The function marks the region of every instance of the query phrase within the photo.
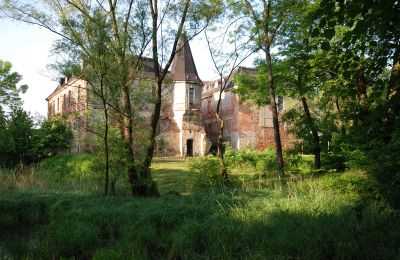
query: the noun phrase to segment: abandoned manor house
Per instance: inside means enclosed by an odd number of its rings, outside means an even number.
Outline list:
[[[220,80],[208,81],[202,81],[198,75],[189,43],[182,36],[178,43],[178,51],[169,71],[167,83],[164,84],[160,121],[160,129],[156,140],[162,140],[163,145],[159,149],[159,154],[165,156],[189,156],[204,155],[208,153],[217,140],[218,134],[218,124],[215,114],[221,84]],[[238,67],[229,78],[223,79],[228,81],[227,86],[222,95],[220,114],[224,121],[224,130],[223,135],[225,140],[231,143],[234,149],[239,149],[250,146],[258,150],[262,150],[270,146],[274,146],[274,136],[272,118],[272,113],[269,106],[259,107],[248,102],[240,103],[238,94],[231,91],[236,88],[233,79],[237,73],[256,73],[255,69],[242,67]],[[62,78],[58,86],[46,100],[48,104],[48,116],[90,110],[88,85],[85,81],[75,78]],[[88,124],[87,119],[82,123],[82,127],[75,131],[74,151],[78,152],[88,149],[82,141],[85,137],[84,128]],[[295,139],[288,133],[285,126],[282,122],[280,126],[282,143],[284,147],[291,146]],[[281,116],[284,109],[286,100],[281,96],[277,97],[279,116]],[[149,70],[146,75],[151,75],[152,59],[146,58],[145,70]]]

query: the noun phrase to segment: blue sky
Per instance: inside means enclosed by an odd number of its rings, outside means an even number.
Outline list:
[[[1,19],[0,22],[0,59],[11,62],[14,70],[23,76],[21,83],[29,86],[27,93],[22,96],[24,103],[23,107],[33,115],[38,113],[46,117],[47,113],[47,103],[44,99],[50,95],[57,86],[57,79],[58,75],[53,72],[47,70],[46,66],[52,63],[52,57],[50,57],[50,52],[52,44],[57,38],[55,34],[37,26]],[[212,62],[209,56],[206,43],[200,39],[194,39],[190,44],[199,75],[202,80],[209,80],[215,78],[215,75]],[[247,61],[244,65],[251,66],[251,61]]]

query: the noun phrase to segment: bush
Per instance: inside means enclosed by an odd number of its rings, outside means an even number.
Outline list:
[[[271,148],[267,148],[262,152],[258,153],[257,152],[257,157],[255,156],[257,159],[256,166],[257,173],[261,175],[268,175],[275,174],[277,171],[276,154],[275,149]],[[256,152],[253,151],[252,153],[256,153]]]
[[[345,156],[339,153],[322,153],[321,156],[321,164],[324,169],[329,170],[334,170],[340,172],[345,170],[346,168],[346,160]]]
[[[195,174],[192,188],[196,191],[201,190],[205,188],[216,187],[222,186],[223,182],[223,179],[219,171],[219,162],[217,157],[213,156],[206,156],[193,158],[189,161],[189,171]]]

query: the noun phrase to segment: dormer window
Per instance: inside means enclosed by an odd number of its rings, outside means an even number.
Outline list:
[[[193,86],[190,86],[189,89],[189,105],[194,105],[195,97],[195,90]]]

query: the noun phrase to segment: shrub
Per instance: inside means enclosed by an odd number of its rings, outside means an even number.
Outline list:
[[[322,153],[321,156],[321,164],[324,169],[329,170],[344,171],[346,167],[346,161],[345,156],[339,153]]]
[[[257,173],[263,175],[270,175],[274,173],[276,173],[277,169],[275,150],[272,148],[267,148],[262,152],[257,154],[257,158],[256,167]],[[253,151],[253,153],[257,153],[255,152]]]
[[[217,157],[213,156],[206,156],[204,157],[200,157],[192,158],[189,163],[189,171],[195,174],[193,185],[193,190],[200,190],[205,188],[216,187],[220,186],[224,183],[221,175],[220,176],[219,167],[219,162]]]

